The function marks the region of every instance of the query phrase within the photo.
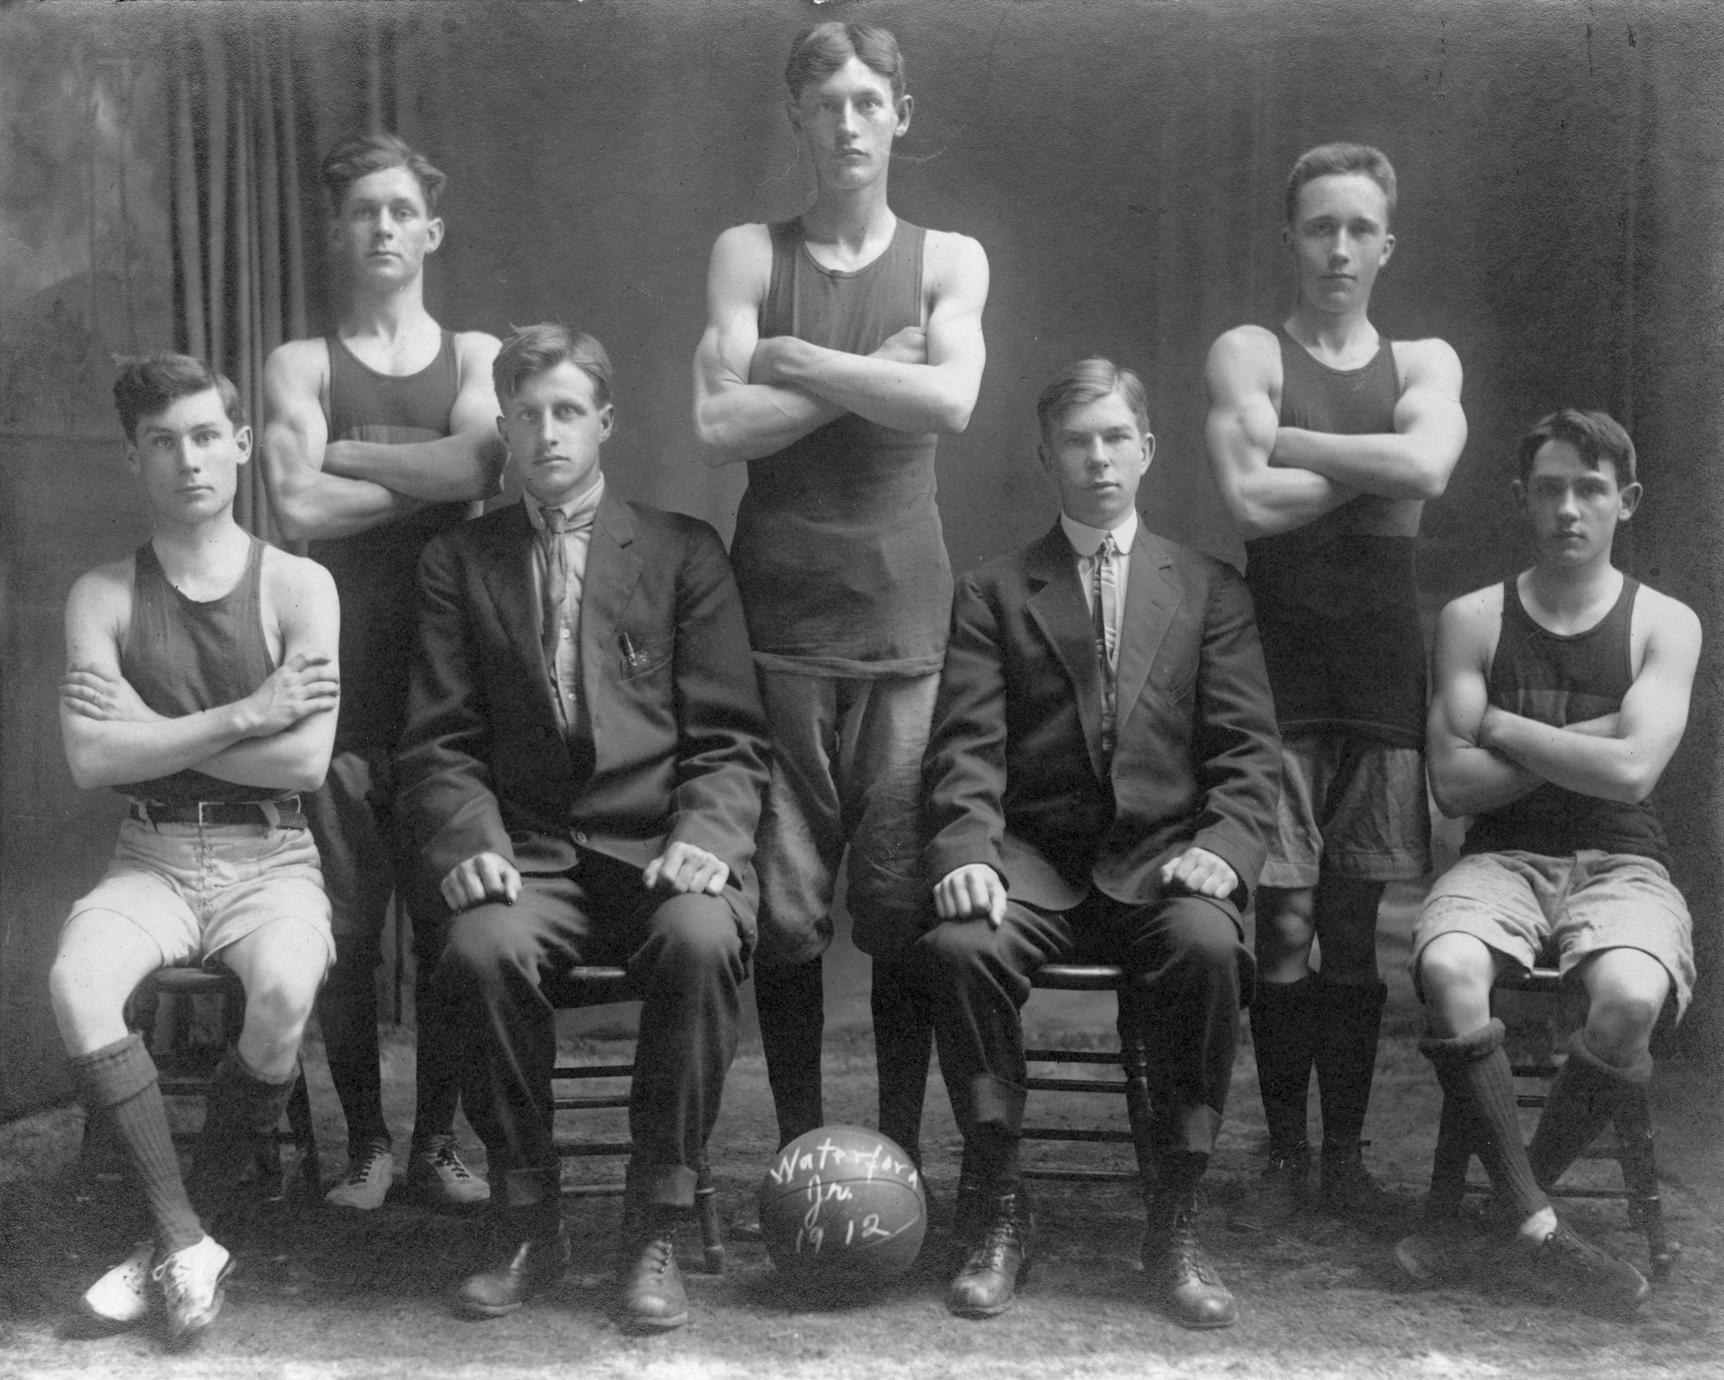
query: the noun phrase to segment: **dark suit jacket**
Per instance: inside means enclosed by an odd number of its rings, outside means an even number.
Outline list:
[[[496,852],[524,873],[556,873],[575,866],[582,847],[643,867],[673,840],[700,846],[722,859],[747,902],[745,920],[752,927],[755,889],[750,859],[766,776],[766,735],[749,645],[731,570],[715,532],[695,519],[623,501],[607,491],[596,512],[582,590],[579,660],[588,731],[565,745],[540,640],[541,615],[534,582],[535,533],[518,502],[443,533],[427,545],[419,564],[419,624],[409,683],[407,723],[397,754],[397,812],[417,855],[423,885],[432,895],[448,870],[482,851]]]
[[[1251,600],[1242,580],[1225,564],[1149,533],[1141,524],[1131,555],[1117,666],[1117,746],[1108,769],[1100,745],[1101,686],[1090,616],[1070,544],[1057,522],[1049,536],[963,576],[955,593],[951,632],[925,766],[929,876],[937,880],[965,864],[986,863],[1001,874],[1012,896],[1049,910],[1069,909],[1094,888],[1122,902],[1145,903],[1159,895],[1158,867],[1193,843],[1228,861],[1243,883],[1233,899],[1242,911],[1262,867],[1280,785],[1279,740]]]

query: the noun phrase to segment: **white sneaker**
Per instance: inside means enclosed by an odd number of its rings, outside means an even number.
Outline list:
[[[142,1321],[150,1312],[151,1296],[148,1288],[155,1248],[154,1240],[146,1240],[139,1243],[131,1255],[101,1276],[81,1297],[80,1306],[86,1315],[101,1322],[117,1326],[130,1326]]]
[[[394,1158],[390,1148],[373,1142],[366,1146],[351,1160],[345,1177],[326,1192],[325,1201],[330,1206],[371,1212],[381,1207],[393,1181],[394,1171]]]
[[[150,1273],[161,1286],[168,1317],[170,1342],[182,1344],[213,1323],[221,1308],[223,1299],[222,1285],[233,1267],[230,1253],[206,1234],[195,1244],[168,1255]]]
[[[490,1191],[486,1182],[473,1174],[460,1158],[453,1135],[440,1135],[429,1140],[422,1148],[416,1145],[410,1154],[407,1173],[407,1193],[417,1200],[431,1205],[461,1209],[475,1206],[489,1201]]]

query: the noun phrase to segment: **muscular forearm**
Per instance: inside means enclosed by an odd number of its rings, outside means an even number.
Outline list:
[[[1269,463],[1277,469],[1304,470],[1364,493],[1391,500],[1430,499],[1441,495],[1449,468],[1426,446],[1413,437],[1390,433],[1350,435],[1329,434],[1282,426],[1278,428]]]
[[[423,506],[422,502],[374,483],[310,470],[275,486],[273,508],[285,535],[291,540],[322,540],[350,536],[401,518]]]
[[[1574,731],[1546,724],[1493,707],[1486,712],[1480,728],[1480,744],[1498,752],[1543,779],[1572,792],[1630,803],[1644,799],[1656,782],[1656,775],[1633,739]]]
[[[771,341],[782,348],[774,360],[775,381],[801,388],[845,411],[860,415],[879,425],[910,432],[960,432],[967,424],[976,394],[955,371],[930,364],[851,354],[797,341]]]
[[[843,414],[843,409],[794,387],[753,384],[736,384],[702,400],[696,415],[696,429],[707,463],[721,466],[770,456]]]
[[[311,791],[321,785],[328,768],[333,737],[333,711],[327,711],[265,738],[243,740],[223,749],[196,766],[201,773],[223,780],[270,790]]]
[[[1348,502],[1357,492],[1313,472],[1295,469],[1264,469],[1240,475],[1226,491],[1226,501],[1243,538],[1250,540],[1276,535],[1303,527]]]
[[[166,776],[185,769],[200,769],[217,753],[249,737],[254,721],[244,701],[174,718],[162,717],[147,721],[125,720],[94,720],[62,711],[62,724],[69,765],[75,782],[84,789],[124,784]]]
[[[1433,795],[1441,813],[1450,818],[1470,816],[1501,808],[1532,792],[1544,783],[1543,778],[1498,753],[1470,744],[1457,744],[1431,756],[1430,781]]]
[[[421,442],[394,444],[349,440],[331,442],[325,450],[324,471],[334,476],[363,481],[392,490],[396,494],[429,503],[482,500],[497,491],[501,454],[490,441],[465,434]]]

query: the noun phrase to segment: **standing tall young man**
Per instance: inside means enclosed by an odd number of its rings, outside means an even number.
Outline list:
[[[829,21],[797,38],[786,66],[789,118],[815,175],[815,200],[789,222],[733,226],[715,242],[708,280],[708,324],[695,359],[695,426],[712,464],[750,463],[732,551],[773,740],[772,776],[760,836],[761,913],[756,995],[781,1144],[821,1124],[822,954],[832,935],[830,909],[840,857],[848,845],[847,896],[858,946],[873,958],[872,1010],[878,1065],[881,1130],[916,1158],[931,1038],[927,1013],[904,955],[923,930],[927,901],[920,868],[920,766],[944,651],[952,582],[936,502],[936,435],[966,427],[986,358],[980,322],[988,288],[987,258],[975,240],[904,223],[887,202],[892,143],[908,130],[912,108],[896,39],[880,27]]]
[[[67,671],[60,688],[60,721],[73,778],[85,789],[108,785],[129,797],[129,810],[104,879],[72,907],[49,978],[52,1007],[87,1109],[110,1124],[150,1210],[154,1235],[82,1296],[84,1311],[106,1324],[130,1325],[146,1318],[160,1293],[172,1340],[185,1341],[215,1321],[232,1259],[204,1229],[265,1133],[274,1131],[292,1090],[300,1039],[334,949],[318,860],[299,802],[322,781],[330,756],[339,697],[337,598],[326,571],[248,535],[232,517],[238,471],[250,458],[251,435],[234,385],[190,356],[158,354],[127,362],[113,388],[132,470],[140,482],[155,532],[132,556],[82,575],[66,608]],[[124,1005],[140,981],[163,966],[219,963],[238,975],[247,994],[241,1038],[215,1069],[189,1187],[182,1179],[154,1064],[139,1035],[126,1029]]]
[[[1309,1172],[1305,1106],[1311,1069],[1317,1069],[1323,1122],[1322,1197],[1334,1210],[1370,1211],[1383,1197],[1361,1163],[1362,1134],[1386,989],[1378,974],[1374,932],[1385,882],[1417,878],[1428,869],[1428,812],[1421,768],[1426,669],[1413,558],[1423,503],[1442,494],[1466,438],[1459,359],[1442,340],[1387,342],[1367,316],[1374,283],[1394,248],[1395,174],[1381,151],[1363,145],[1330,143],[1301,155],[1288,178],[1284,235],[1297,279],[1298,301],[1278,332],[1247,324],[1217,339],[1208,356],[1208,452],[1219,490],[1247,543],[1248,570],[1283,738],[1282,802],[1256,913],[1259,974],[1251,1026],[1271,1144],[1266,1172],[1233,1217],[1234,1226],[1255,1230],[1283,1221],[1305,1201]],[[1321,945],[1321,974],[1308,966],[1314,939]]]
[[[265,479],[277,518],[288,538],[310,540],[309,554],[332,571],[343,604],[342,659],[347,682],[327,786],[309,801],[334,913],[338,958],[318,1008],[331,1070],[348,1126],[349,1170],[326,1196],[333,1205],[357,1209],[379,1208],[394,1176],[392,1141],[382,1110],[375,982],[390,894],[412,915],[418,970],[416,1120],[407,1180],[410,1190],[431,1201],[460,1206],[484,1200],[487,1190],[456,1155],[453,1132],[458,1093],[446,1026],[429,981],[442,939],[435,926],[411,906],[410,871],[393,836],[390,756],[402,729],[418,555],[430,536],[474,514],[474,502],[496,491],[501,465],[490,371],[499,343],[486,333],[444,331],[423,303],[424,264],[441,242],[444,224],[433,212],[446,179],[424,156],[391,134],[350,136],[330,151],[321,168],[331,210],[330,240],[348,275],[351,303],[334,336],[283,343],[270,357],[266,371]]]
[[[1429,715],[1430,782],[1438,805],[1449,816],[1472,816],[1461,858],[1434,886],[1415,925],[1412,963],[1430,1028],[1420,1047],[1433,1062],[1446,1096],[1466,1106],[1482,1162],[1517,1223],[1510,1255],[1538,1285],[1592,1306],[1631,1307],[1646,1299],[1650,1287],[1636,1269],[1579,1237],[1555,1216],[1546,1191],[1653,1072],[1649,1039],[1668,1006],[1680,1017],[1694,983],[1692,925],[1684,900],[1670,881],[1665,833],[1647,800],[1683,736],[1701,641],[1700,622],[1689,608],[1625,575],[1611,563],[1614,538],[1640,501],[1634,447],[1622,427],[1604,413],[1564,410],[1544,418],[1521,440],[1515,496],[1530,525],[1536,555],[1531,569],[1453,601],[1440,615],[1434,657],[1436,688]],[[1588,1006],[1529,1147],[1523,1144],[1502,1023],[1490,1015],[1490,988],[1504,969],[1531,967],[1550,946],[1563,974],[1585,989]],[[1396,1255],[1415,1276],[1434,1274],[1442,1261],[1425,1236],[1403,1240]]]

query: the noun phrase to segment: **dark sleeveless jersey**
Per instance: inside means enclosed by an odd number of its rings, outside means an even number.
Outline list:
[[[935,434],[898,431],[847,413],[768,457],[751,461],[731,554],[755,654],[767,667],[855,676],[909,675],[939,671],[943,658],[953,584],[936,503]],[[867,355],[902,327],[921,325],[924,230],[900,220],[888,249],[860,270],[842,272],[821,267],[807,251],[800,219],[771,225],[772,270],[758,325],[761,339],[788,334],[836,350]]]
[[[1616,713],[1633,681],[1631,630],[1638,582],[1625,576],[1620,595],[1604,618],[1584,632],[1564,636],[1541,627],[1524,608],[1515,577],[1504,582],[1501,630],[1489,673],[1489,701],[1497,708],[1556,727]],[[1649,857],[1669,866],[1668,849],[1660,821],[1649,804],[1611,801],[1546,784],[1524,797],[1474,818],[1462,850],[1465,854],[1517,850],[1563,857],[1588,849]]]
[[[1398,746],[1420,747],[1423,743],[1426,696],[1426,660],[1415,573],[1413,535],[1380,535],[1385,523],[1416,531],[1418,502],[1361,495],[1304,527],[1247,543],[1247,582],[1253,596],[1279,723],[1284,731],[1346,731]],[[1391,345],[1385,339],[1371,360],[1356,370],[1336,370],[1317,361],[1282,329],[1278,333],[1283,372],[1280,425],[1333,434],[1392,434],[1400,387]]]
[[[148,707],[160,714],[175,718],[241,700],[252,692],[277,668],[262,629],[260,603],[261,566],[265,543],[253,537],[241,579],[230,592],[206,603],[191,600],[170,584],[149,541],[136,550],[130,623],[120,648],[120,671]],[[187,768],[166,777],[116,786],[121,793],[149,802],[177,804],[199,801],[247,801],[271,798],[288,792],[229,782]]]
[[[402,725],[416,599],[415,574],[419,554],[431,537],[468,516],[469,503],[432,504],[402,519],[347,537],[309,542],[307,553],[331,570],[341,603],[340,655],[342,697],[337,730],[337,749],[392,749]],[[408,376],[389,376],[364,365],[337,337],[328,337],[329,371],[329,439],[401,444],[438,439],[451,435],[451,414],[459,389],[459,367],[452,333],[444,330],[438,355],[425,369]]]

